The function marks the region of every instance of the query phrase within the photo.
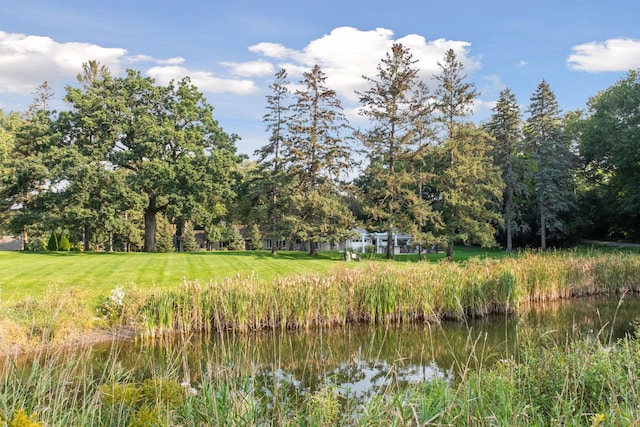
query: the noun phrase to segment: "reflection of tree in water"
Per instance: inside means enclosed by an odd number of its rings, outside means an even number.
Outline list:
[[[497,360],[513,356],[522,337],[535,338],[543,334],[553,334],[561,342],[570,337],[589,332],[596,333],[604,326],[606,339],[612,331],[614,339],[623,336],[638,319],[639,296],[627,295],[620,307],[618,298],[585,298],[529,306],[518,315],[489,317],[464,323],[443,323],[439,325],[369,326],[349,326],[345,328],[304,332],[274,331],[250,334],[218,334],[211,336],[195,336],[189,339],[164,339],[160,342],[119,345],[119,362],[125,369],[135,369],[138,377],[150,376],[154,372],[167,371],[196,383],[205,376],[227,380],[252,378],[255,389],[267,397],[275,393],[289,401],[301,399],[307,391],[316,391],[328,383],[337,386],[343,396],[367,398],[380,391],[402,387],[438,377],[454,382],[463,372],[483,367],[490,368]],[[96,359],[108,357],[109,349],[95,355]]]

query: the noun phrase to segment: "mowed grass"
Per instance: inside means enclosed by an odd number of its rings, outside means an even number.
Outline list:
[[[185,280],[206,283],[210,281],[253,275],[259,279],[271,280],[277,277],[302,275],[327,271],[338,263],[344,264],[344,255],[340,252],[321,252],[315,257],[311,257],[305,252],[281,251],[275,257],[268,251],[226,251],[183,253],[119,253],[37,252],[8,252],[0,252],[0,304],[18,301],[28,296],[37,298],[52,289],[63,290],[68,288],[79,287],[97,295],[106,295],[116,286],[135,286],[139,288],[174,288]],[[507,254],[502,250],[459,247],[455,252],[455,260],[463,261],[473,257],[500,257]],[[398,254],[394,262],[417,262],[417,254]],[[436,262],[446,258],[443,253],[423,254],[426,260]],[[360,254],[363,260],[385,261],[384,255]]]
[[[323,272],[344,259],[341,254],[328,252],[312,258],[303,252],[281,252],[273,257],[269,251],[221,252],[174,253],[126,253],[0,252],[0,299],[1,303],[14,302],[28,296],[37,298],[52,288],[60,290],[75,287],[91,290],[94,294],[107,294],[116,286],[135,286],[141,288],[174,288],[185,280],[205,282],[232,277],[254,275],[259,279],[271,280],[277,277]]]

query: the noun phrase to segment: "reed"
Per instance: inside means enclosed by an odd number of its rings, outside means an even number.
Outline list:
[[[640,286],[640,257],[631,254],[555,253],[526,252],[514,257],[497,260],[475,259],[463,263],[417,264],[365,263],[359,268],[336,268],[322,275],[281,278],[266,282],[251,277],[231,279],[203,284],[186,281],[181,291],[150,296],[144,309],[130,321],[142,321],[152,335],[178,330],[209,330],[213,329],[245,331],[269,328],[304,329],[320,327],[343,326],[348,323],[398,323],[436,321],[443,318],[461,320],[467,317],[479,317],[516,310],[518,306],[534,301],[549,300],[602,293],[621,293],[638,290]]]

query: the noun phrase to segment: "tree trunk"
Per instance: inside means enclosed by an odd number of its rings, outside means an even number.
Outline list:
[[[507,238],[507,252],[512,252],[512,237],[511,222],[511,218],[507,218],[506,226]]]
[[[21,232],[22,244],[22,250],[24,251],[28,251],[28,237],[27,232],[24,228]]]
[[[316,242],[309,240],[309,244],[310,248],[309,255],[312,256],[317,256],[318,253],[316,245]]]
[[[392,230],[388,230],[387,233],[387,239],[386,258],[389,259],[393,259],[394,257],[394,249],[393,234]]]
[[[175,248],[177,252],[183,252],[184,250],[184,237],[185,221],[181,220],[177,220],[179,221],[176,221],[176,229],[174,238],[174,242]]]
[[[83,225],[83,247],[85,252],[91,251],[90,250],[90,234],[86,225]]]
[[[422,250],[422,245],[419,245],[417,246],[418,250],[418,262],[419,262],[423,261]]]
[[[544,210],[544,206],[542,202],[541,201],[539,206],[540,212],[540,228],[541,244],[541,248],[543,251],[547,249],[546,240],[546,218]]]
[[[144,252],[156,252],[156,210],[148,209],[144,211],[145,231]]]
[[[446,257],[448,261],[453,261],[454,245],[452,240],[451,240],[447,242],[447,244]]]

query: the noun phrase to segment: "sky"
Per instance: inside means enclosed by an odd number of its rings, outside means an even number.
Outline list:
[[[77,86],[75,78],[85,61],[96,60],[109,67],[113,75],[123,75],[128,68],[136,70],[164,85],[188,75],[214,108],[214,117],[226,132],[239,135],[238,152],[250,156],[269,139],[262,119],[270,86],[278,69],[285,68],[294,84],[317,63],[327,76],[327,85],[338,92],[348,119],[355,128],[368,125],[357,115],[360,105],[355,91],[368,89],[363,75],[376,78],[376,68],[395,42],[409,47],[425,81],[433,89],[432,79],[447,50],[452,48],[481,95],[474,106],[473,120],[480,123],[488,119],[501,90],[508,88],[514,92],[525,116],[531,96],[543,79],[551,86],[563,112],[586,108],[588,99],[625,77],[630,69],[640,68],[640,3],[636,0],[505,0],[392,0],[306,0],[178,0],[20,0],[0,9],[0,110],[24,112],[33,101],[36,88],[46,80],[56,91],[52,106],[60,111],[71,108],[63,102],[66,85]]]

